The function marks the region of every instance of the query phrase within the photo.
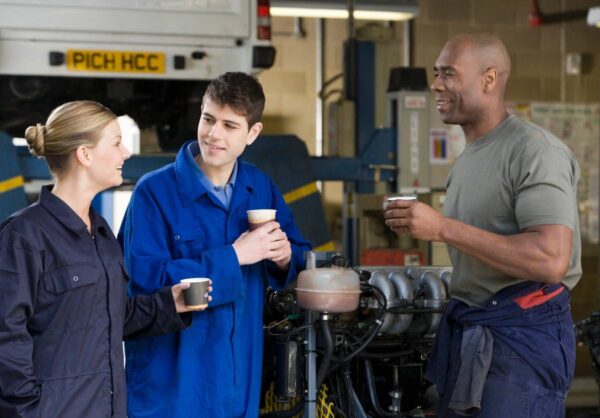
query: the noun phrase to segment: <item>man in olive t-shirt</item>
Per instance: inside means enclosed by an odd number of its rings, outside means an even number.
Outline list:
[[[445,313],[427,374],[440,390],[439,417],[451,417],[474,413],[479,418],[530,416],[526,411],[537,411],[544,417],[562,417],[564,413],[564,398],[572,380],[574,365],[574,338],[567,295],[581,277],[579,224],[575,191],[580,171],[572,152],[557,138],[543,129],[508,114],[503,100],[511,66],[509,54],[500,39],[490,34],[462,34],[451,38],[442,49],[434,67],[435,78],[431,88],[435,95],[436,107],[445,123],[461,125],[468,145],[455,163],[448,177],[444,215],[419,201],[395,201],[386,207],[386,224],[397,233],[405,233],[417,239],[443,242],[448,245],[453,267],[450,289],[451,300]],[[467,352],[480,357],[466,358]]]
[[[540,225],[560,225],[572,230],[572,246],[568,269],[561,280],[569,289],[573,288],[581,276],[579,224],[575,194],[579,173],[577,163],[571,150],[552,134],[537,126],[510,115],[483,137],[469,143],[452,168],[447,181],[447,194],[444,206],[444,214],[448,217],[490,232],[504,236],[510,236]],[[470,305],[482,305],[491,297],[503,288],[524,280],[505,273],[450,245],[449,252],[454,267],[450,288],[450,295]],[[541,282],[546,278],[539,276]]]

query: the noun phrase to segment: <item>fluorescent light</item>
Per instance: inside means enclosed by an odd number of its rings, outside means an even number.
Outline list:
[[[325,18],[348,19],[348,14],[347,5],[345,0],[323,0],[319,2],[307,0],[271,0],[271,16],[278,16],[301,17]],[[393,21],[408,20],[418,15],[419,9],[416,0],[367,0],[355,2],[354,18],[362,20],[380,20]]]
[[[327,18],[339,18],[344,19],[348,18],[348,11],[344,10],[334,9],[314,9],[295,7],[277,7],[271,6],[270,10],[271,16],[300,17]]]
[[[277,16],[300,17],[327,18],[342,19],[347,19],[349,15],[348,10],[330,9],[311,9],[297,8],[271,7],[271,16]],[[354,18],[361,20],[374,20],[397,21],[409,20],[414,17],[414,14],[402,12],[386,12],[380,11],[354,10]]]
[[[595,6],[597,7],[591,7],[588,12],[587,19],[587,21],[588,25],[593,26],[600,28],[600,6]]]

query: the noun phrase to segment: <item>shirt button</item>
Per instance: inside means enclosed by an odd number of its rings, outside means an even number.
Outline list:
[[[72,280],[76,282],[80,279],[79,278],[78,276],[73,276]]]
[[[497,305],[498,302],[495,300],[493,300],[492,303],[492,305]]]
[[[180,235],[175,235],[174,238],[176,240],[180,240]]]

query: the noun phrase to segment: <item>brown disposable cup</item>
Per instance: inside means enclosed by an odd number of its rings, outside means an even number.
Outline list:
[[[183,290],[184,301],[186,308],[193,310],[205,308],[208,306],[208,296],[209,278],[187,278],[180,281],[190,283],[190,287]]]
[[[276,217],[276,209],[257,209],[255,210],[247,210],[247,213],[249,225],[249,230],[251,231],[256,229],[262,225],[271,221],[275,221]]]

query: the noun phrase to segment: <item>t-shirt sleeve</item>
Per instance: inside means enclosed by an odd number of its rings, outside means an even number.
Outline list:
[[[516,219],[521,230],[532,226],[548,224],[561,224],[573,230],[577,221],[576,188],[579,175],[579,171],[575,158],[566,150],[540,141],[528,144],[520,155],[517,162],[513,166],[514,177],[515,209]]]

